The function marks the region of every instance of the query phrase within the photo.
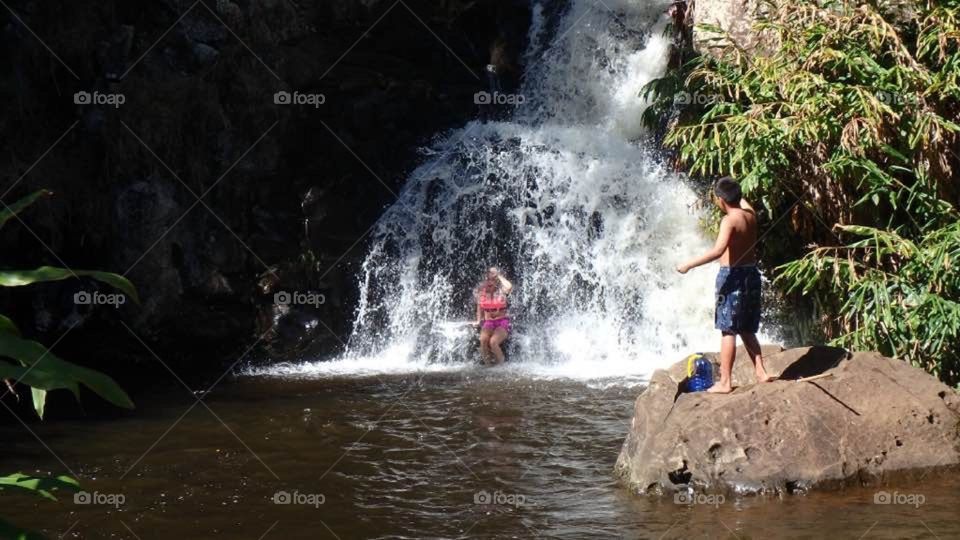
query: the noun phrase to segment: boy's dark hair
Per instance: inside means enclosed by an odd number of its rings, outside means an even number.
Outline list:
[[[730,205],[738,205],[742,197],[742,191],[740,185],[736,181],[729,177],[722,177],[715,182],[714,189],[715,195]]]

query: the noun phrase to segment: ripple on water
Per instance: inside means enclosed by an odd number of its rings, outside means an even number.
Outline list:
[[[503,537],[547,536],[553,538],[724,536],[728,528],[741,537],[859,537],[876,521],[868,537],[897,537],[926,535],[921,519],[941,538],[960,536],[955,510],[960,494],[960,482],[951,477],[928,478],[923,484],[897,487],[902,492],[919,490],[927,496],[921,508],[873,505],[873,491],[853,489],[842,492],[779,498],[756,497],[729,501],[717,507],[690,507],[673,504],[672,498],[638,497],[617,486],[612,470],[629,422],[637,390],[619,387],[600,391],[577,382],[465,376],[440,373],[423,376],[413,392],[406,392],[416,377],[352,380],[277,381],[271,378],[240,378],[209,397],[208,404],[230,428],[205,411],[195,410],[177,422],[190,403],[144,402],[136,423],[91,420],[81,431],[69,424],[43,423],[34,427],[80,475],[85,489],[125,494],[128,502],[118,510],[70,505],[70,513],[41,514],[36,500],[5,495],[4,517],[57,536],[78,519],[82,537],[129,536],[119,519],[145,539],[156,531],[173,537],[260,536],[273,522],[279,522],[269,537],[314,538],[328,527],[342,538]],[[63,467],[27,433],[5,433],[19,445],[7,467],[58,472]],[[325,502],[318,506],[273,504],[272,496],[280,491],[325,495]]]

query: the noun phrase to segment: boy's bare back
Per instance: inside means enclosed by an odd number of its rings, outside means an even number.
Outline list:
[[[757,224],[755,212],[751,205],[744,200],[741,200],[739,209],[731,209],[721,223],[721,228],[727,227],[731,229],[727,248],[718,260],[722,266],[746,266],[756,264],[755,246],[757,239]]]
[[[763,363],[762,352],[756,335],[760,326],[762,306],[762,277],[756,265],[757,261],[755,250],[758,236],[756,213],[751,205],[743,199],[740,185],[730,177],[718,179],[714,185],[714,195],[716,204],[725,214],[720,224],[718,235],[713,247],[708,251],[677,266],[677,271],[684,274],[693,268],[718,260],[721,265],[716,279],[714,327],[721,332],[720,367],[720,380],[706,391],[712,393],[728,393],[732,391],[732,369],[736,351],[736,338],[740,336],[754,365],[758,383],[770,380]]]

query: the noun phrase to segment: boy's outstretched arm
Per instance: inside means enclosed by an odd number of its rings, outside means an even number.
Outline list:
[[[691,269],[713,261],[721,257],[727,249],[732,232],[732,228],[729,222],[725,216],[721,222],[719,232],[714,246],[707,252],[699,257],[690,260],[678,266],[677,271],[684,274]]]

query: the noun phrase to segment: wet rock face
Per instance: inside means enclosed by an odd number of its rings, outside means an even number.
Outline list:
[[[686,367],[681,363],[653,374],[649,387],[636,400],[635,416],[616,465],[617,475],[639,493],[668,493],[678,490],[712,491],[746,493],[780,493],[853,484],[873,484],[892,477],[922,476],[934,468],[960,464],[960,400],[955,392],[921,370],[874,353],[854,353],[826,347],[812,347],[765,354],[768,372],[781,374],[779,381],[754,385],[751,362],[740,349],[733,378],[736,389],[730,396],[681,392]]]
[[[745,48],[749,48],[757,44],[757,36],[753,29],[755,14],[760,4],[755,0],[697,0],[693,5],[693,17],[695,24],[693,28],[693,41],[701,53],[711,53],[709,39],[716,36],[710,31],[702,29],[697,25],[709,25],[716,26],[726,31],[739,44]]]
[[[0,120],[10,134],[1,144],[0,185],[10,185],[30,170],[4,198],[7,203],[41,186],[57,192],[56,199],[22,216],[56,255],[39,246],[34,236],[12,224],[1,238],[7,267],[31,267],[47,264],[125,272],[140,289],[143,305],[123,307],[122,318],[156,343],[180,344],[199,354],[237,349],[263,334],[263,320],[278,321],[269,335],[300,344],[322,334],[332,339],[323,349],[338,347],[352,320],[355,277],[351,269],[364,252],[363,236],[402,187],[403,179],[418,160],[417,149],[436,134],[476,117],[475,92],[486,89],[484,70],[495,44],[499,61],[523,71],[517,60],[531,16],[528,1],[317,0],[298,2],[216,0],[194,4],[167,0],[148,4],[108,1],[93,5],[15,0],[8,5],[44,44],[7,12],[0,25],[13,76],[0,80],[0,93],[11,106],[0,111]],[[320,309],[277,306],[256,285],[273,271],[285,279],[274,288],[292,292],[323,292],[331,301]],[[278,91],[325,96],[323,105],[278,104],[274,96]],[[124,95],[121,106],[74,103],[75,92]],[[49,329],[73,311],[48,309]],[[31,164],[68,130],[67,134],[31,169]],[[112,314],[105,321],[124,337]],[[17,320],[30,320],[26,306]],[[49,290],[68,297],[73,291]]]

